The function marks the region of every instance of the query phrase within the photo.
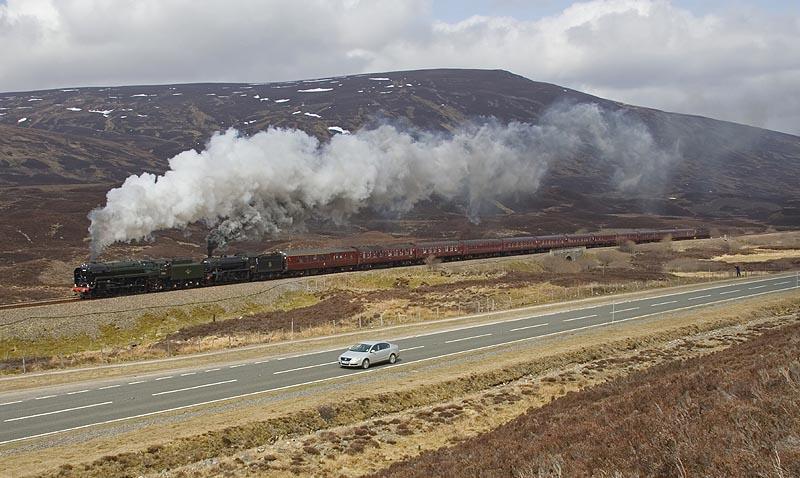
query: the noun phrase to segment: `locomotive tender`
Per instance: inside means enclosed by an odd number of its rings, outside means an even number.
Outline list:
[[[288,250],[255,255],[245,254],[209,257],[200,261],[183,258],[81,264],[74,272],[74,286],[72,290],[82,298],[93,298],[199,287],[309,275],[421,264],[431,258],[448,261],[533,253],[568,247],[590,247],[613,246],[629,240],[638,243],[659,241],[667,237],[677,240],[707,238],[708,232],[698,229],[671,229],[667,230],[642,230],[623,233],[600,233],[445,241],[434,241],[376,246],[364,246],[318,249]]]

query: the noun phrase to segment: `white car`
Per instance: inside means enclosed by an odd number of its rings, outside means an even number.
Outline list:
[[[352,346],[340,356],[338,362],[341,367],[360,367],[366,369],[370,367],[370,365],[383,362],[394,364],[399,357],[399,347],[395,344],[384,341],[364,341]]]

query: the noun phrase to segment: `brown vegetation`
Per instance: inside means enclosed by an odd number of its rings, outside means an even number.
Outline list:
[[[426,453],[418,458],[394,465],[375,475],[398,477],[425,476],[457,477],[624,476],[800,476],[800,399],[800,323],[765,332],[762,336],[707,357],[670,363],[583,391],[569,394],[539,409],[533,410],[497,429],[453,447]]]

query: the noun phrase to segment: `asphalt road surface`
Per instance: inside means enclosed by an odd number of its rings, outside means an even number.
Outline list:
[[[217,368],[206,368],[152,376],[145,379],[131,379],[108,382],[94,388],[76,389],[60,394],[5,397],[0,395],[0,444],[71,431],[102,424],[137,418],[240,397],[338,379],[418,362],[462,354],[497,346],[623,322],[680,310],[728,302],[796,288],[799,284],[797,275],[779,275],[766,278],[715,285],[680,293],[652,292],[648,297],[607,305],[579,308],[555,313],[541,314],[486,324],[458,327],[445,331],[400,338],[376,337],[398,343],[400,347],[400,360],[394,365],[377,365],[367,370],[339,368],[337,361],[341,349],[303,353],[294,356],[251,361]]]

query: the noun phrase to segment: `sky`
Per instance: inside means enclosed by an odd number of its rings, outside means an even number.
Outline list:
[[[618,101],[677,112],[703,115],[800,135],[800,1],[591,0],[587,1],[534,0],[71,0],[0,0],[0,92],[66,87],[187,82],[270,82],[370,72],[446,67],[504,69],[534,80],[553,83]]]

